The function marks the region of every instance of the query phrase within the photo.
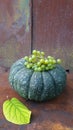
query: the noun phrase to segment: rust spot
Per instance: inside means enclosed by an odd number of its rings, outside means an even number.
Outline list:
[[[53,130],[71,130],[71,129],[64,126],[63,127],[61,123],[55,123],[57,124],[53,124],[52,129]]]
[[[18,35],[23,36],[25,33],[25,26],[23,25],[19,30],[17,33]]]

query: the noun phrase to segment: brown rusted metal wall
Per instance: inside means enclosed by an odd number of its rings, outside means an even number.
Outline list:
[[[46,55],[52,55],[56,57],[57,58],[61,58],[63,62],[63,66],[67,69],[71,69],[69,70],[73,71],[73,0],[0,0],[0,71],[4,70],[8,68],[12,65],[13,62],[22,57],[31,53],[31,49],[36,49],[45,51]],[[31,20],[32,18],[32,22],[31,24]],[[32,9],[31,7],[32,4]]]
[[[58,58],[61,58],[63,62],[63,67],[64,65],[66,69],[71,69],[69,70],[73,71],[73,0],[33,0],[33,48],[40,49],[38,50],[43,50],[47,53],[46,54],[52,55]]]
[[[31,50],[31,13],[30,8],[31,8],[30,4],[30,0],[0,0],[0,71],[4,70],[5,68],[9,68],[12,64],[13,62],[22,57],[25,55],[26,55],[30,54]]]

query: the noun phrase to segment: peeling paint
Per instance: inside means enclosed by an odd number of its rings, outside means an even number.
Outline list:
[[[29,22],[30,12],[29,3],[30,5],[30,0],[20,0],[22,1],[18,0],[19,10],[20,14],[22,14],[23,18],[23,24],[27,25],[26,26],[26,30],[25,28],[26,32],[29,32]],[[17,5],[17,4],[16,3],[16,5]],[[19,14],[19,13],[18,12],[18,14]],[[15,17],[16,17],[16,16],[15,15]]]
[[[30,50],[31,44],[31,31],[30,24],[29,24],[31,20],[30,19],[30,0],[3,0],[5,1],[1,0],[0,1],[0,66],[5,67],[3,66],[8,67],[10,67],[14,61],[18,59],[18,58],[30,53],[31,49]]]
[[[9,2],[9,0],[8,1],[4,3],[3,1],[0,1],[0,23],[4,23],[7,27],[8,28],[9,28],[15,24],[15,26],[18,22],[19,20],[19,24],[22,25],[22,24],[25,25],[26,29],[25,28],[26,32],[28,30],[29,32],[29,24],[30,12],[30,8],[29,3],[30,5],[30,0],[17,0],[13,1],[15,0],[12,1],[12,0]],[[22,23],[21,20],[20,19],[22,19]],[[9,7],[8,5],[9,4]]]

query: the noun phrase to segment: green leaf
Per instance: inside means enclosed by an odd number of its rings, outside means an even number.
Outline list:
[[[6,100],[3,104],[3,113],[5,117],[8,121],[13,123],[16,124],[22,125],[23,124],[29,124],[30,123],[31,111],[23,104],[17,99],[15,98],[10,99],[12,100]]]

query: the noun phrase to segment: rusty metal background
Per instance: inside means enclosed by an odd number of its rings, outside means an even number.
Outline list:
[[[8,74],[7,72],[5,73],[0,75],[0,130],[31,130],[73,130],[73,74],[68,74],[67,79],[67,84],[66,88],[62,94],[58,97],[52,100],[45,102],[40,102],[42,103],[37,102],[33,102],[33,101],[26,100],[22,98],[13,90],[11,88],[8,81]],[[29,108],[32,112],[31,123],[27,125],[23,125],[19,126],[20,125],[15,125],[5,120],[2,109],[3,102],[8,99],[12,99],[10,98],[15,97],[17,98]]]
[[[73,70],[73,0],[33,0],[33,48],[34,48],[45,51],[46,55],[52,55],[57,58],[61,58],[63,62],[63,66],[67,69],[70,69],[71,73]]]
[[[30,54],[31,50],[31,1],[29,0],[0,0],[0,70],[4,70],[5,68],[9,68],[12,64],[15,61],[20,58],[25,56],[26,55]]]
[[[18,59],[26,55],[28,55],[30,54],[32,49],[36,49],[45,51],[46,55],[52,55],[56,58],[61,58],[62,60],[62,64],[65,68],[71,70],[69,71],[73,72],[73,1],[71,0],[47,0],[49,1],[43,0],[0,0],[0,71],[7,71],[12,64],[14,62]]]
[[[67,84],[66,88],[62,94],[57,98],[54,99],[50,101],[44,102],[39,103],[39,102],[28,101],[22,98],[13,90],[11,88],[8,81],[8,77],[9,73],[8,72],[9,68],[15,60],[16,60],[22,57],[31,53],[31,43],[32,45],[32,49],[34,48],[38,49],[43,50],[48,54],[53,54],[54,56],[62,58],[64,60],[63,64],[66,68],[71,70],[72,72],[73,70],[73,39],[73,1],[71,0],[36,0],[32,0],[33,4],[32,17],[32,21],[33,23],[31,27],[31,1],[29,0],[0,0],[0,130],[53,130],[73,130],[73,74],[68,74],[67,79]],[[17,98],[27,106],[32,112],[31,123],[27,125],[20,125],[22,126],[15,125],[7,121],[4,117],[2,109],[3,102],[7,99],[13,98],[11,97],[15,97]],[[32,41],[33,43],[30,42]],[[32,30],[31,29],[32,26]],[[31,34],[32,31],[32,35]]]

